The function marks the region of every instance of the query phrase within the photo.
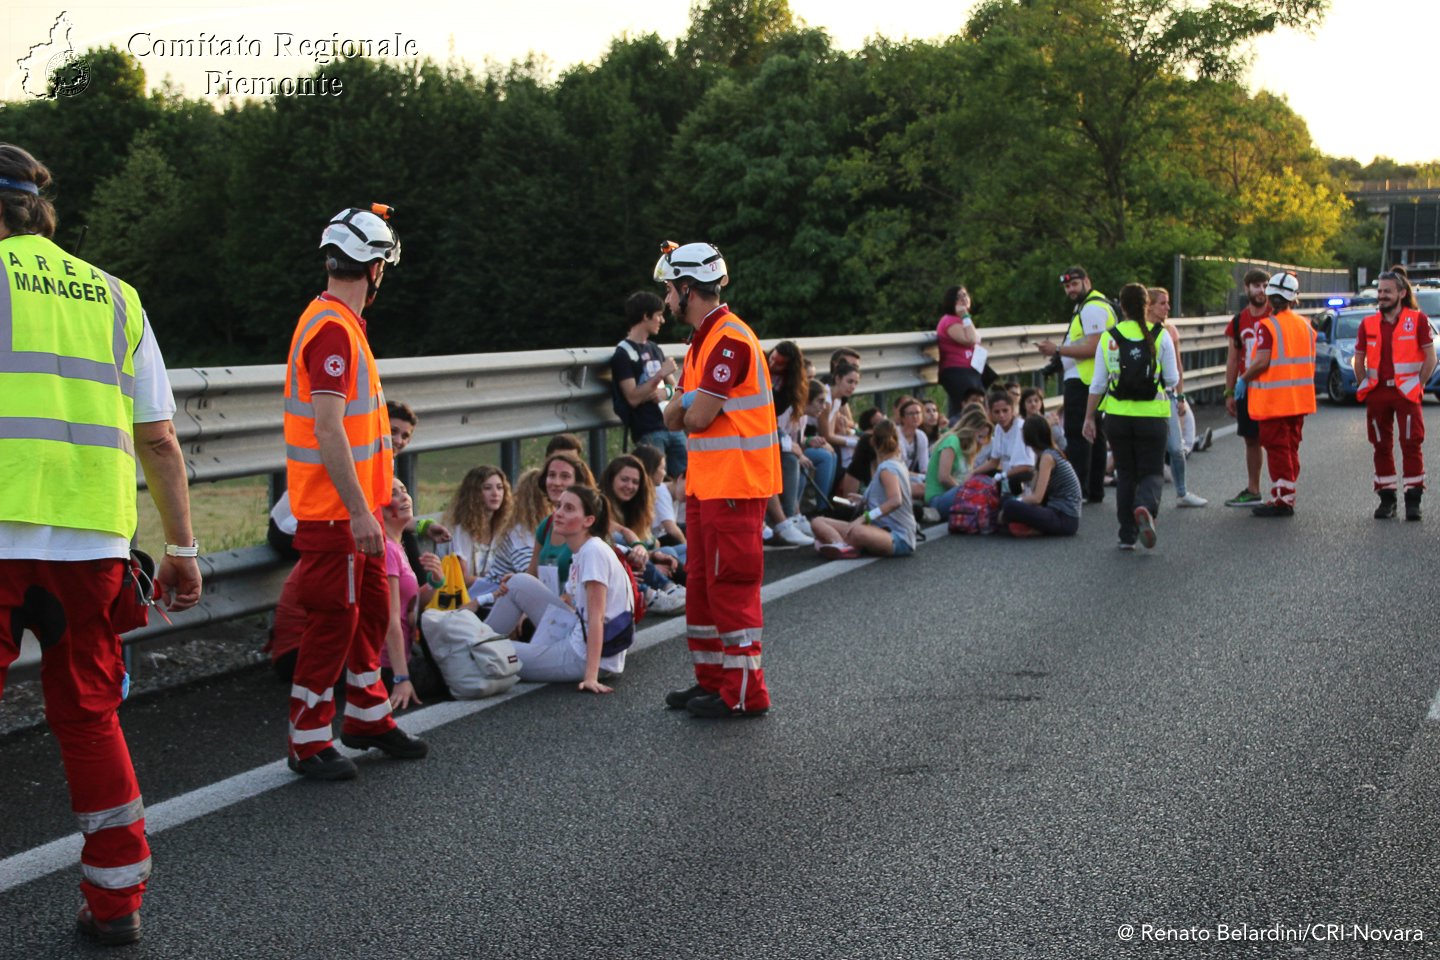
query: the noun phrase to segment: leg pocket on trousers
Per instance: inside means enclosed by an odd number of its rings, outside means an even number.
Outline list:
[[[711,560],[714,581],[738,583],[759,582],[763,577],[763,549],[758,518],[746,515],[743,511],[726,507],[714,514],[711,530]]]

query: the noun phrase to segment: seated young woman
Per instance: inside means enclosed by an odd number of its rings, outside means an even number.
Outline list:
[[[971,406],[958,417],[954,427],[944,432],[931,450],[925,485],[925,504],[947,517],[969,472],[969,467],[978,453],[990,441],[990,424],[982,408]]]
[[[682,568],[686,558],[686,536],[678,524],[672,491],[665,478],[666,461],[664,452],[649,444],[637,444],[632,454],[641,462],[649,476],[654,493],[654,517],[651,525],[650,540],[658,545],[656,549],[677,558]]]
[[[559,499],[571,486],[580,485],[595,489],[594,476],[583,459],[573,451],[557,450],[547,455],[537,479],[539,488],[544,491],[551,511],[557,506]],[[533,552],[525,573],[544,580],[553,575],[555,584],[563,584],[568,576],[572,553],[566,541],[556,536],[551,520],[548,514],[535,528]]]
[[[609,508],[611,536],[616,545],[628,551],[631,564],[645,586],[674,598],[684,599],[684,590],[672,580],[682,565],[674,555],[656,551],[658,545],[651,537],[654,514],[654,488],[642,462],[633,455],[623,454],[613,459],[602,474],[600,488]],[[656,609],[667,606],[663,601]]]
[[[452,533],[450,548],[460,558],[468,590],[473,594],[492,592],[504,574],[520,572],[527,567],[533,543],[533,527],[523,529],[515,522],[516,504],[509,482],[503,471],[494,466],[483,465],[470,469],[462,480],[445,515],[445,520]]]
[[[1052,447],[1064,453],[1066,445],[1061,419],[1056,412],[1047,412],[1045,408],[1045,399],[1043,391],[1037,388],[1032,387],[1022,390],[1018,415],[1022,422],[1032,415],[1042,415],[1052,427]]]
[[[385,642],[381,652],[381,674],[391,690],[390,705],[395,710],[422,704],[408,676],[408,664],[416,633],[416,621],[419,604],[429,599],[430,587],[422,589],[401,544],[402,534],[413,519],[413,504],[404,484],[398,478],[393,480],[391,502],[382,509],[385,537],[385,565],[389,595],[389,617]],[[421,558],[427,572],[440,577],[440,563],[436,555],[426,553]]]
[[[988,415],[992,425],[992,440],[978,455],[979,462],[972,467],[972,473],[998,473],[1003,475],[1012,494],[1018,494],[1024,485],[1032,479],[1035,465],[1034,454],[1025,444],[1021,434],[1022,423],[1016,412],[1016,401],[1006,389],[993,389],[987,398]]]
[[[607,500],[591,487],[573,484],[560,495],[549,526],[571,554],[564,594],[557,594],[529,574],[509,575],[497,590],[497,601],[485,624],[502,636],[512,634],[523,615],[538,626],[532,641],[515,645],[521,661],[520,679],[535,682],[576,682],[580,691],[605,694],[613,689],[600,681],[601,674],[618,675],[624,671],[626,651],[634,636],[633,599],[630,577],[609,542],[610,517]],[[553,607],[557,611],[547,622],[546,615]]]
[[[915,549],[917,528],[908,471],[903,460],[899,431],[889,420],[876,423],[871,435],[878,462],[861,504],[865,512],[854,521],[844,522],[825,517],[817,517],[812,520],[818,552],[830,559],[854,559],[865,553],[889,557],[910,555]]]
[[[1002,498],[1001,521],[1012,525],[1011,533],[1022,536],[1035,535],[1070,536],[1078,532],[1081,510],[1082,493],[1078,477],[1063,453],[1055,448],[1050,424],[1044,416],[1036,414],[1023,420],[1022,435],[1027,446],[1036,456],[1036,471],[1030,490],[1018,497]]]

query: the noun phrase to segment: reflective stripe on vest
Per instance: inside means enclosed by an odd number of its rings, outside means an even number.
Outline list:
[[[750,499],[767,497],[780,491],[779,436],[766,357],[753,332],[736,316],[729,314],[718,319],[703,343],[693,343],[685,358],[682,374],[682,390],[689,391],[697,389],[711,353],[726,335],[747,343],[751,352],[751,363],[744,381],[737,383],[709,428],[688,436],[690,463],[687,473],[687,493],[701,499]]]
[[[1424,388],[1419,376],[1424,366],[1424,350],[1419,345],[1415,324],[1428,322],[1419,312],[1406,308],[1400,312],[1391,328],[1391,355],[1393,363],[1395,388],[1412,402],[1419,402]],[[1381,338],[1386,328],[1381,313],[1375,313],[1364,318],[1357,339],[1365,341],[1366,375],[1356,391],[1357,400],[1364,400],[1378,385],[1382,346]],[[1410,324],[1408,332],[1404,326]]]
[[[355,373],[341,415],[356,473],[370,510],[389,502],[393,472],[393,451],[388,417],[375,359],[357,319],[341,303],[316,297],[299,319],[288,356],[284,406],[287,476],[293,513],[298,520],[348,520],[349,514],[325,468],[315,430],[315,414],[308,371],[304,359],[305,347],[331,322],[347,333]]]
[[[1108,385],[1103,408],[1106,415],[1134,417],[1155,417],[1168,419],[1171,414],[1170,402],[1164,391],[1161,367],[1159,338],[1166,335],[1163,328],[1153,340],[1156,353],[1156,398],[1149,400],[1118,400],[1112,392],[1120,373],[1118,351],[1114,337],[1109,331],[1103,334],[1101,342],[1106,348],[1104,352]],[[1145,334],[1140,324],[1129,319],[1116,323],[1114,328],[1123,336],[1132,341],[1139,341]]]
[[[1092,289],[1075,307],[1067,333],[1065,344],[1070,345],[1083,341],[1089,335],[1084,332],[1080,315],[1086,305],[1097,299],[1110,315],[1106,323],[1106,330],[1113,328],[1118,321],[1113,309],[1104,295]],[[1082,382],[1088,387],[1093,381],[1094,357],[1092,353],[1084,359],[1075,361],[1077,371]],[[1105,403],[1111,402],[1106,398]]]
[[[0,520],[96,531],[129,538],[136,530],[136,473],[133,422],[135,384],[133,355],[144,331],[143,309],[134,288],[37,235],[13,235],[0,242],[0,440]]]
[[[1247,408],[1253,419],[1269,419],[1313,413],[1316,409],[1314,382],[1315,350],[1315,333],[1309,322],[1292,311],[1287,310],[1261,321],[1271,331],[1273,343],[1270,363],[1266,369],[1249,387]]]

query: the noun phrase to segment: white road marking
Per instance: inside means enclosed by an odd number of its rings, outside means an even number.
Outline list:
[[[283,759],[250,770],[146,808],[146,833],[151,836],[259,795],[300,781]],[[0,893],[78,864],[83,837],[76,833],[0,860]],[[398,724],[410,734],[419,734],[491,708],[544,687],[546,684],[520,683],[503,695],[476,701],[445,701],[396,719]],[[829,562],[762,587],[762,602],[770,602],[877,562],[878,557],[857,560]],[[632,649],[637,652],[686,634],[683,614],[639,631]],[[925,530],[932,539],[947,530],[942,523]],[[341,746],[337,740],[336,747],[342,754],[353,757],[363,752]]]
[[[1440,692],[1438,692],[1433,700],[1427,715],[1426,719],[1430,721],[1440,721]]]

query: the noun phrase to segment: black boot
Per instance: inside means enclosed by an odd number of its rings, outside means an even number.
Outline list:
[[[1407,521],[1418,521],[1422,520],[1421,503],[1423,489],[1417,487],[1406,490],[1404,495],[1405,505],[1405,517]]]
[[[1380,503],[1373,515],[1375,519],[1391,519],[1397,517],[1397,498],[1395,490],[1379,490]]]

